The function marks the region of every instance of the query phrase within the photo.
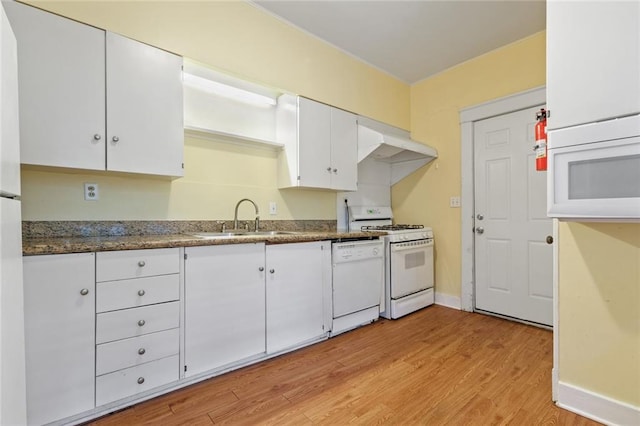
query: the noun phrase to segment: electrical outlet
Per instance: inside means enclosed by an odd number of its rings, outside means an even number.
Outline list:
[[[450,197],[450,207],[453,208],[460,208],[461,206],[461,200],[460,196],[453,196],[455,197]]]
[[[275,201],[271,201],[269,204],[269,211],[270,215],[276,215],[277,213],[277,205]]]
[[[94,183],[84,183],[84,199],[87,201],[95,201],[99,199],[98,184]]]

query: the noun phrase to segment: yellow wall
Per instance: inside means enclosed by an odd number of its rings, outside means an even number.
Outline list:
[[[560,345],[559,376],[562,381],[629,404],[640,406],[640,224],[597,224],[561,223],[559,235],[559,333]],[[436,238],[436,292],[457,296],[461,295],[461,210],[449,208],[449,197],[459,195],[461,186],[459,111],[464,108],[519,92],[545,84],[545,33],[542,32],[467,62],[414,85],[411,90],[411,132],[414,139],[426,141],[438,149],[439,157],[434,163],[395,185],[392,191],[394,213],[400,222],[429,224],[433,227]]]
[[[561,381],[602,394],[614,399],[640,407],[640,224],[590,223],[560,223],[559,310],[560,339],[559,376]]]
[[[545,32],[541,32],[471,60],[412,86],[411,91],[411,134],[414,139],[427,142],[438,150],[438,159],[397,184],[392,188],[392,202],[396,218],[402,223],[424,223],[433,227],[436,243],[436,292],[460,297],[461,291],[461,220],[460,209],[449,208],[449,197],[461,195],[460,138],[459,111],[464,108],[540,86],[545,85]]]
[[[237,77],[322,101],[403,128],[409,129],[409,86],[278,20],[245,2],[167,2],[48,1],[30,3],[65,16],[122,34],[185,56]],[[176,219],[205,219],[230,218],[235,202],[243,197],[251,197],[258,203],[265,219],[336,219],[335,195],[330,191],[276,190],[276,158],[258,150],[242,148],[234,149],[219,143],[208,143],[188,138],[185,142],[185,177],[172,182],[135,176],[118,176],[96,173],[85,174],[23,170],[23,220]],[[100,183],[100,202],[85,202],[82,197],[83,181]],[[267,217],[268,201],[278,201],[278,215]]]

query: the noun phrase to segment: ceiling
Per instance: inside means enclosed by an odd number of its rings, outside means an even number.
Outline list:
[[[498,1],[476,0],[363,0],[359,1],[347,0],[254,0],[254,4],[275,16],[321,39],[375,67],[407,83],[412,84],[465,61],[545,29],[546,25],[545,0],[502,0]]]

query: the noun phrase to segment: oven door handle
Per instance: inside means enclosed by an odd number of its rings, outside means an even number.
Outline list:
[[[415,245],[416,241],[410,242],[395,243],[391,243],[391,251],[396,252],[414,250],[420,250],[429,247],[433,245],[433,240],[425,240],[419,241]]]

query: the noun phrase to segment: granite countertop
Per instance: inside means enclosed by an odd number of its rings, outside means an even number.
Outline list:
[[[365,239],[382,236],[385,232],[339,232],[309,231],[292,234],[241,236],[207,239],[187,234],[147,235],[112,236],[82,236],[27,238],[23,238],[23,255],[27,256],[32,255],[60,254],[106,251],[142,249],[200,246],[251,243],[265,242],[267,244],[275,244],[332,240]]]

